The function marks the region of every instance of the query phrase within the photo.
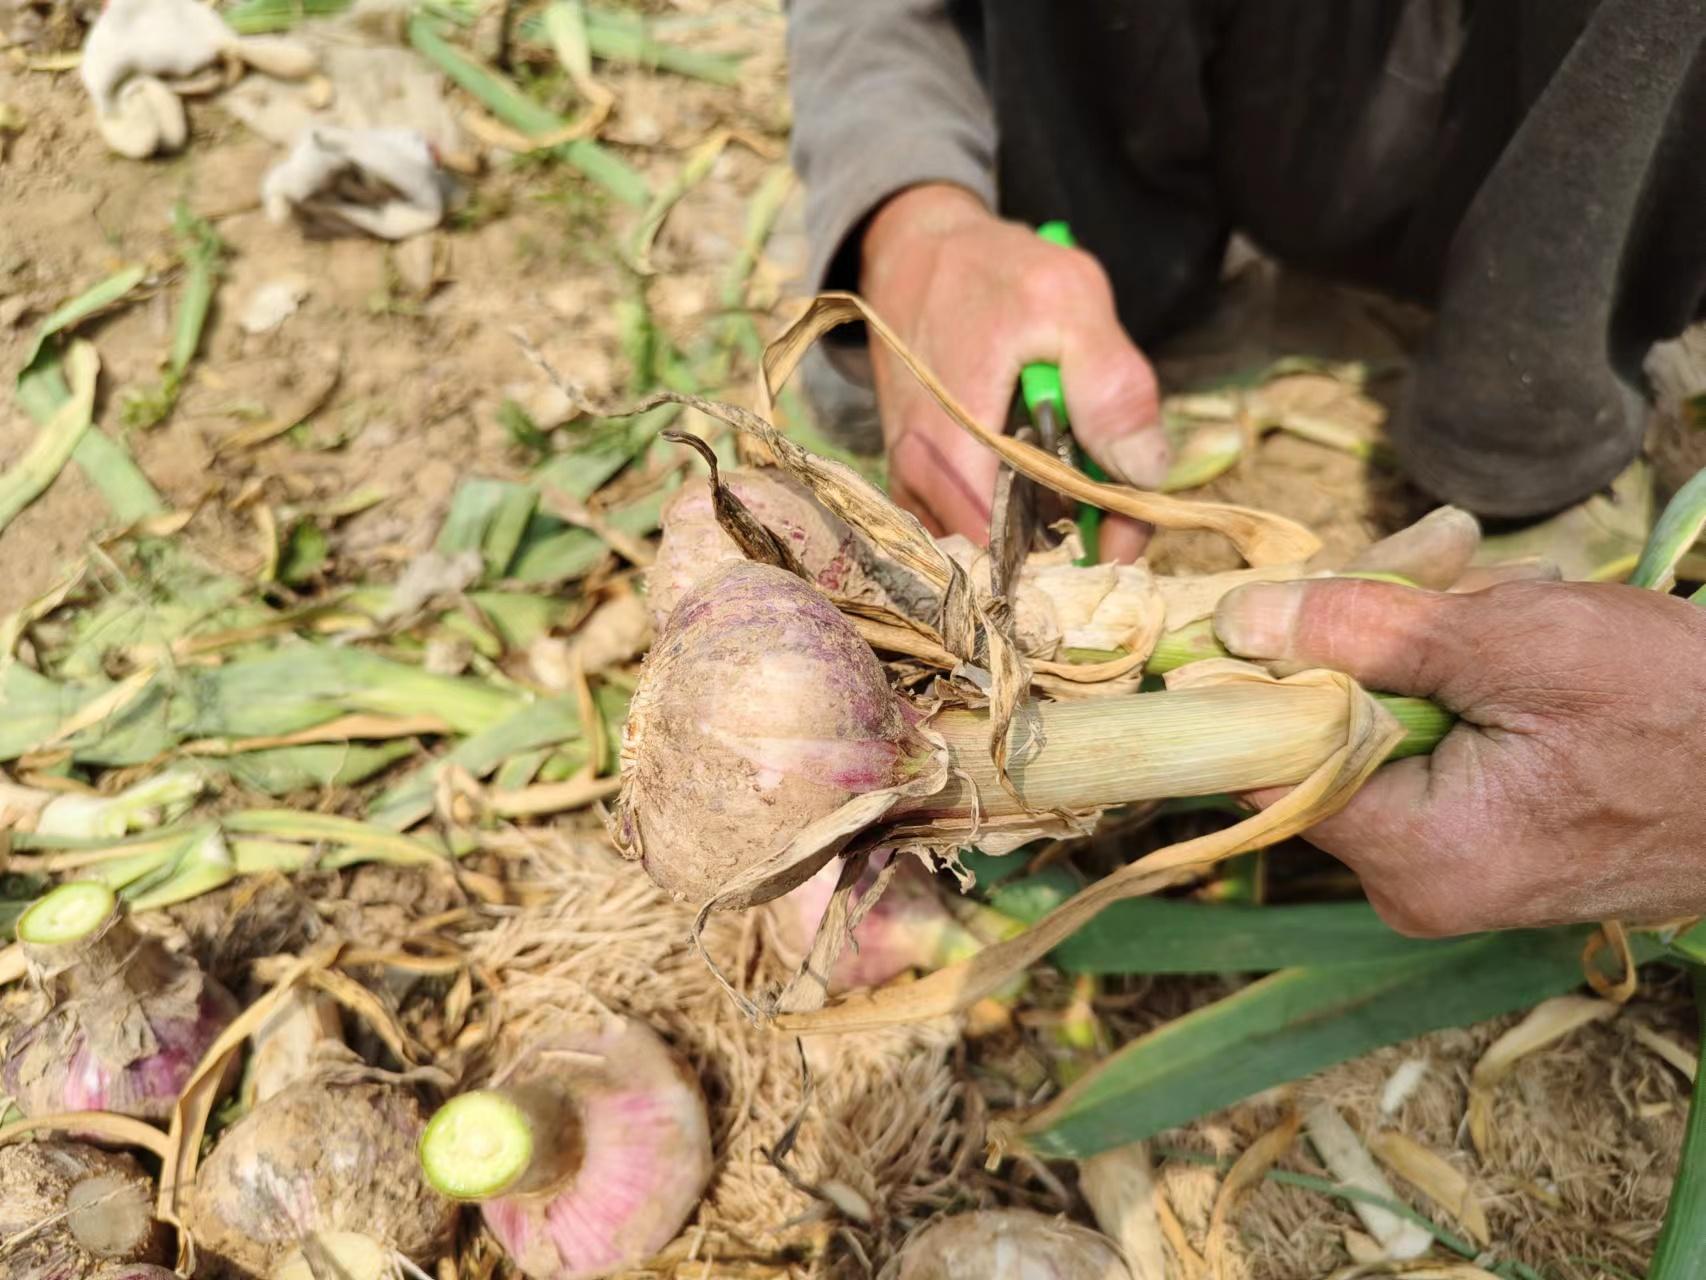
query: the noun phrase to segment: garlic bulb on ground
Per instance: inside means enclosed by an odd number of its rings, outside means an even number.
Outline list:
[[[642,1263],[669,1243],[696,1210],[713,1168],[708,1116],[697,1079],[655,1033],[639,1022],[612,1016],[602,1026],[538,1040],[500,1087],[462,1094],[435,1113],[420,1143],[420,1162],[428,1182],[447,1196],[479,1202],[485,1222],[517,1266],[533,1280],[588,1280]]]
[[[247,1277],[264,1277],[312,1232],[349,1230],[366,1232],[416,1262],[431,1263],[451,1241],[456,1207],[424,1184],[414,1153],[425,1117],[411,1090],[389,1083],[342,1083],[328,1079],[296,1084],[254,1109],[226,1131],[198,1172],[187,1219],[202,1250],[230,1272]]]
[[[0,1069],[0,1086],[26,1115],[102,1109],[149,1120],[166,1120],[182,1088],[208,1048],[236,1015],[236,1001],[188,957],[171,954],[158,940],[136,931],[110,889],[96,882],[72,882],[47,893],[19,918],[15,929],[27,963],[33,1003],[7,1040]]]
[[[134,1264],[164,1260],[167,1234],[153,1216],[154,1184],[135,1159],[126,1154],[106,1151],[77,1142],[16,1142],[0,1149],[0,1242],[6,1249],[0,1256],[0,1272],[7,1276],[44,1277],[54,1280],[85,1280],[113,1264]]]

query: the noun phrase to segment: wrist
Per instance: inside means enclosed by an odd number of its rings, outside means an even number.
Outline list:
[[[860,242],[860,292],[868,294],[883,275],[884,263],[918,239],[938,237],[971,225],[996,219],[981,198],[966,188],[946,182],[929,182],[902,189],[883,202],[868,220]]]

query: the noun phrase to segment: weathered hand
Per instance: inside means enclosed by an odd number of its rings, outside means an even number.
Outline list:
[[[933,183],[910,189],[890,199],[873,218],[863,240],[862,295],[979,421],[998,427],[1004,420],[1022,366],[1035,360],[1059,363],[1074,435],[1109,474],[1142,488],[1162,481],[1168,461],[1153,371],[1118,323],[1108,278],[1089,254],[1048,243],[1023,226],[996,217],[963,188]],[[998,459],[953,423],[892,355],[873,350],[875,382],[888,452],[893,497],[936,533],[960,533],[982,544],[987,536]],[[1102,529],[1105,557],[1132,560],[1147,542],[1147,527],[1126,519],[1108,519]]]
[[[1338,815],[1314,828],[1307,838],[1358,871],[1372,904],[1391,925],[1409,935],[1440,936],[1487,929],[1615,918],[1649,922],[1706,913],[1706,811],[1696,794],[1706,762],[1706,612],[1677,598],[1618,585],[1515,582],[1468,594],[1445,594],[1370,581],[1325,580],[1243,588],[1222,601],[1214,626],[1228,649],[1251,658],[1343,670],[1371,689],[1433,698],[1462,718],[1431,756],[1384,765]]]

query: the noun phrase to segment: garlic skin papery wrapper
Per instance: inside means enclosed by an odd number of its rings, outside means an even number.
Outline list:
[[[209,1047],[237,1014],[236,1000],[189,957],[171,954],[158,939],[136,931],[112,892],[96,882],[72,882],[49,892],[18,919],[17,929],[31,990],[30,1000],[7,1040],[0,1066],[0,1087],[28,1117],[68,1111],[101,1110],[158,1122],[169,1118],[179,1093]]]
[[[286,157],[269,169],[262,181],[262,205],[273,222],[286,223],[293,215],[312,228],[336,234],[357,231],[394,242],[432,230],[443,221],[451,188],[426,137],[414,130],[399,128],[353,128],[319,123],[304,130]]]
[[[824,595],[841,599],[879,599],[882,593],[860,565],[865,556],[854,529],[822,505],[804,486],[776,469],[747,468],[723,472],[723,483],[767,529],[784,542]],[[662,532],[656,558],[645,574],[646,600],[656,632],[661,634],[675,605],[697,584],[726,563],[747,559],[732,538],[720,527],[715,514],[709,480],[693,475],[666,502],[660,515]]]
[[[420,1159],[428,1181],[447,1195],[479,1201],[485,1222],[514,1263],[533,1280],[589,1280],[641,1264],[672,1241],[699,1205],[714,1164],[703,1092],[691,1071],[648,1026],[630,1019],[611,1017],[598,1027],[554,1035],[530,1044],[526,1056],[497,1087],[455,1098],[434,1116],[421,1140]]]

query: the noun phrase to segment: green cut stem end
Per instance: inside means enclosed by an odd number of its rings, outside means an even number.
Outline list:
[[[65,945],[78,942],[89,936],[109,918],[116,906],[116,897],[109,887],[101,883],[85,881],[64,884],[46,894],[31,906],[16,922],[16,935],[21,942],[39,946]]]
[[[426,1126],[418,1147],[422,1170],[428,1182],[443,1195],[462,1200],[481,1200],[497,1196],[516,1184],[530,1168],[534,1152],[533,1130],[522,1110],[500,1092],[487,1090],[461,1094],[440,1108]]]

